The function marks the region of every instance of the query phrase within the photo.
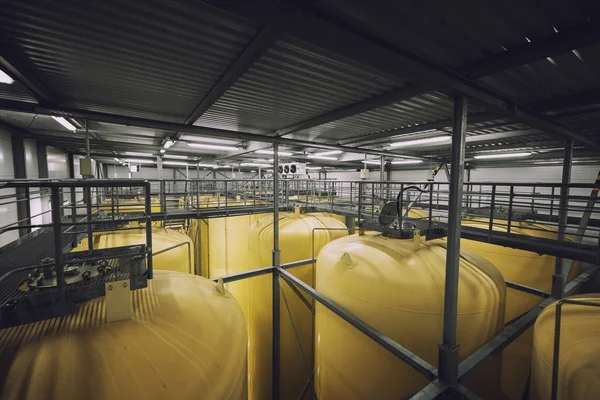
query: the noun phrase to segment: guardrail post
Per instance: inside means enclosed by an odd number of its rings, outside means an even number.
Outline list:
[[[64,302],[66,297],[66,288],[64,272],[62,235],[61,216],[61,204],[58,186],[51,186],[51,205],[52,211],[51,213],[52,217],[54,240],[54,255],[57,284],[57,300],[60,302]]]

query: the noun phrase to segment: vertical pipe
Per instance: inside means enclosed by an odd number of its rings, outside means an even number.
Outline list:
[[[380,158],[380,179],[378,179],[382,182],[380,185],[380,208],[381,206],[382,208],[385,203],[384,196],[384,186],[383,181],[385,181],[385,157],[382,155]]]
[[[65,293],[66,289],[64,272],[63,257],[62,232],[61,219],[61,206],[58,186],[51,186],[51,205],[52,211],[51,211],[53,227],[54,241],[54,251],[55,267],[57,282],[57,299],[60,303],[65,301]]]
[[[509,196],[508,213],[508,217],[507,232],[509,233],[511,232],[512,218],[513,213],[512,211],[513,207],[514,191],[514,186],[510,186]]]
[[[145,190],[145,199],[146,233],[146,238],[147,266],[147,272],[148,279],[153,279],[153,270],[152,247],[152,230],[151,207],[151,186],[149,181],[146,181]]]
[[[464,173],[465,144],[468,102],[466,96],[460,95],[455,98],[454,105],[454,116],[452,138],[452,153],[449,190],[449,204],[447,250],[444,302],[444,314],[443,339],[439,349],[439,376],[442,381],[448,384],[456,384],[458,377],[458,353],[459,345],[456,341],[459,265],[460,255],[461,211]]]
[[[494,215],[495,200],[496,194],[496,186],[495,183],[492,187],[492,192],[490,208],[489,225],[488,238],[488,242],[490,242],[491,244],[492,238],[493,227]]]
[[[90,251],[94,250],[93,245],[93,235],[92,212],[92,206],[91,201],[92,203],[91,188],[89,187],[84,187],[84,200],[86,204],[86,217],[87,227],[88,249]]]
[[[568,185],[570,184],[573,150],[573,139],[567,139],[565,143],[561,188],[560,188],[559,211],[559,218],[558,233],[557,237],[558,241],[564,241],[568,215],[568,203],[569,189]],[[566,277],[563,274],[563,259],[556,256],[555,263],[555,270],[552,283],[552,296],[556,298],[562,298],[564,291],[564,282]]]
[[[273,207],[274,211],[273,218],[273,255],[272,259],[275,269],[272,275],[272,290],[273,308],[272,312],[273,326],[272,359],[272,377],[273,381],[272,396],[272,400],[279,400],[280,396],[280,391],[279,387],[280,383],[280,320],[280,286],[278,269],[280,265],[279,232],[279,178],[278,169],[279,165],[278,144],[273,144],[273,171]]]
[[[77,218],[76,197],[75,187],[68,188],[70,192],[71,214],[71,222],[74,224],[77,222]],[[69,152],[68,155],[69,178],[73,179],[75,178],[74,165],[74,160],[73,153]],[[78,225],[73,225],[72,229],[73,235],[72,243],[71,244],[73,248],[77,246],[78,238]]]

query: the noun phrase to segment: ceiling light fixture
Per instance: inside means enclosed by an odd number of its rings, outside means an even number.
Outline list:
[[[196,164],[198,167],[209,168],[218,168],[219,166],[215,164],[198,163]]]
[[[391,164],[396,165],[401,165],[418,164],[423,163],[423,160],[402,160],[398,161],[392,161]]]
[[[362,160],[362,163],[366,164],[379,165],[380,163],[380,161],[372,160]]]
[[[519,153],[511,153],[497,154],[493,154],[475,155],[474,158],[477,159],[490,159],[509,158],[513,158],[524,157],[528,156],[532,154],[531,152],[523,152]]]
[[[311,154],[306,156],[311,159],[319,159],[336,161],[339,159],[335,157],[332,157],[322,156],[315,154]]]
[[[66,118],[60,117],[52,116],[53,119],[62,125],[62,126],[71,131],[76,131],[77,129],[75,126],[65,119]]]
[[[258,150],[254,153],[262,154],[273,155],[275,151],[271,150]],[[293,154],[294,153],[282,151],[278,151],[278,155],[281,156],[292,156]]]
[[[169,154],[164,156],[165,158],[169,158],[182,159],[187,160],[188,158],[188,156],[183,155],[179,155]]]
[[[160,150],[160,153],[165,153],[166,152],[166,148],[165,150],[164,148]]]
[[[187,142],[188,146],[196,148],[211,150],[233,151],[238,151],[239,147],[228,146],[222,145],[215,145],[199,143],[193,143]]]
[[[318,156],[320,157],[334,155],[343,153],[343,151],[339,150],[333,150],[331,151],[322,152],[318,153],[315,153],[314,156]]]
[[[171,140],[172,139],[167,138],[164,143],[163,146],[166,150],[167,149],[171,147],[175,144],[175,141]]]
[[[247,167],[258,167],[267,168],[271,168],[274,166],[270,164],[252,163],[241,163],[240,166]]]
[[[151,164],[155,163],[155,162],[151,160],[139,159],[125,159],[122,161],[129,163],[147,164]]]
[[[170,161],[166,160],[168,161],[163,161],[163,165],[171,165],[188,166],[193,166],[193,164],[190,164],[186,162],[178,161]]]
[[[398,142],[390,143],[390,147],[396,148],[401,147],[406,147],[425,144],[437,143],[451,140],[451,136],[438,136],[434,137],[426,138]]]
[[[9,84],[10,84],[14,83],[14,79],[3,71],[1,69],[0,71],[0,83]]]
[[[319,170],[323,169],[323,167],[306,167],[307,170]]]

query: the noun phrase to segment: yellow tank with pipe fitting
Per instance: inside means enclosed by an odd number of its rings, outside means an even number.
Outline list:
[[[395,239],[376,232],[344,237],[327,244],[318,255],[316,269],[316,290],[434,366],[438,360],[438,345],[442,339],[446,243],[442,240],[416,242],[412,239]],[[315,321],[315,391],[320,400],[396,399],[411,395],[430,383],[426,378],[326,308],[317,303]],[[459,357],[462,361],[503,329],[505,297],[505,283],[499,271],[488,261],[468,251],[461,250],[459,277],[457,338],[460,344]],[[499,358],[487,371],[481,370],[482,375],[472,376],[464,384],[486,399],[497,398],[499,390]],[[483,379],[484,373],[491,374]]]
[[[100,297],[81,303],[75,315],[0,330],[0,384],[2,388],[2,400],[80,399],[92,400],[133,399],[161,400],[168,399],[247,400],[247,335],[244,317],[239,306],[230,293],[224,290],[217,290],[217,284],[201,277],[168,271],[155,271],[154,279],[148,282],[148,287],[131,292],[133,312],[132,319],[110,322],[105,321],[106,306],[105,297]]]
[[[283,281],[281,286],[286,299],[281,299],[280,317],[281,335],[281,371],[281,399],[298,399],[312,372],[313,336],[313,318],[311,312],[302,301]],[[248,286],[249,332],[249,399],[254,400],[267,400],[272,398],[272,277],[271,274],[247,279]],[[344,223],[332,216],[324,213],[307,214],[295,213],[281,213],[279,217],[279,239],[280,259],[282,264],[310,258],[317,255],[323,246],[336,239],[347,235],[347,229]],[[257,220],[250,228],[247,270],[255,269],[272,265],[273,237],[273,214]],[[290,269],[291,273],[313,287],[314,270],[311,264]],[[299,336],[295,335],[285,302],[286,300],[295,325]],[[308,303],[313,303],[311,298],[303,294]]]

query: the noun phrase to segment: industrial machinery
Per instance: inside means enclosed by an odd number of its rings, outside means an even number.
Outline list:
[[[316,290],[432,365],[437,365],[439,343],[442,331],[446,243],[438,239],[425,242],[420,240],[398,238],[377,232],[344,237],[328,244],[319,253],[316,269]],[[403,398],[416,392],[427,384],[427,379],[318,303],[315,310],[315,389],[319,399],[392,399]],[[461,251],[458,302],[458,323],[459,359],[464,359],[503,329],[505,293],[505,283],[499,271],[485,259],[465,250]],[[485,399],[497,398],[499,390],[499,359],[480,371],[483,375],[473,376],[463,383]]]
[[[600,349],[598,343],[598,336],[600,332],[600,294],[585,294],[565,298],[546,307],[538,317],[534,327],[531,381],[529,398],[533,400],[544,400],[554,398],[560,400],[582,400],[598,398],[600,391]]]
[[[304,388],[309,380],[312,369],[313,329],[312,313],[305,303],[312,304],[312,300],[304,295],[301,299],[287,285],[282,287],[283,303],[287,304],[291,318],[286,307],[282,303],[281,322],[281,399],[296,399],[300,397]],[[249,391],[251,400],[268,400],[272,396],[272,276],[261,276],[247,280],[247,298],[237,297],[238,301],[243,304],[247,302],[249,317]],[[302,214],[297,211],[293,213],[281,213],[279,219],[279,236],[280,260],[282,264],[311,258],[317,256],[324,245],[348,234],[346,226],[337,219],[326,214]],[[273,265],[273,214],[257,220],[250,228],[249,233],[248,261],[245,265],[247,270]],[[303,266],[288,270],[309,285],[313,285],[313,263]]]
[[[152,227],[152,238],[153,268],[158,269],[189,273],[194,273],[194,256],[192,240],[186,235],[177,231],[166,228]],[[94,232],[93,237],[93,249],[107,249],[122,246],[131,246],[145,243],[146,237],[146,233],[145,228],[130,228],[126,230],[119,230],[99,232]],[[88,239],[86,236],[73,251],[77,252],[88,248]]]
[[[127,399],[189,399],[193,398],[242,400],[247,398],[247,373],[246,362],[247,338],[244,318],[239,306],[222,285],[193,275],[157,270],[146,288],[130,292],[129,287],[109,287],[108,297],[99,297],[80,303],[76,313],[59,319],[53,319],[0,331],[0,348],[3,368],[0,372],[0,384],[3,388],[2,397],[6,399]],[[127,303],[131,295],[133,316],[128,319],[107,323],[106,316],[111,307],[119,307],[123,304],[109,304],[114,296],[124,295]]]
[[[278,166],[278,172],[281,177],[290,179],[302,177],[306,175],[306,163],[285,163]]]

